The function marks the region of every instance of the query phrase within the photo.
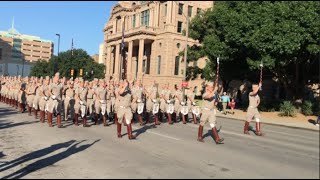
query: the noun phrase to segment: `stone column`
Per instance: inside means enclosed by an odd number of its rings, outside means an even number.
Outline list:
[[[172,23],[171,18],[172,20],[172,11],[173,1],[167,1],[167,15],[166,24],[171,24]]]
[[[107,69],[106,72],[109,76],[110,75],[112,74],[111,59],[112,61],[111,56],[111,46],[108,46],[107,48],[107,52],[106,63],[105,64]]]
[[[133,74],[132,71],[132,57],[133,45],[133,41],[129,41],[128,46],[128,57],[127,61],[128,59],[127,64],[127,79],[132,79],[133,76],[131,75]]]
[[[143,72],[143,64],[144,48],[144,39],[140,39],[139,42],[139,47],[138,62],[138,77],[141,77]]]
[[[118,44],[116,45],[115,58],[115,70],[114,77],[117,79],[119,79],[120,67],[120,44]]]

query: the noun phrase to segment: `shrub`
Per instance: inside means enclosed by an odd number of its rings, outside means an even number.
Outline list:
[[[307,116],[309,116],[313,114],[312,106],[313,106],[311,102],[309,101],[304,101],[301,108],[303,109],[301,109],[303,114]]]
[[[279,110],[280,102],[276,100],[272,100],[270,102],[270,100],[268,101],[263,99],[262,101],[261,99],[261,102],[259,106],[259,110],[263,112],[274,112]]]
[[[295,117],[297,112],[296,111],[296,110],[293,104],[289,101],[284,101],[284,102],[280,104],[280,112],[282,112],[278,115],[282,116],[286,116]]]

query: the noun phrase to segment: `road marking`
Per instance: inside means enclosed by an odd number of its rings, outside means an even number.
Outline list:
[[[182,140],[174,137],[173,137],[158,133],[154,132],[153,132],[148,129],[146,132],[149,133],[153,134],[167,138],[179,141],[180,140]],[[136,130],[140,128],[133,127],[135,131]]]

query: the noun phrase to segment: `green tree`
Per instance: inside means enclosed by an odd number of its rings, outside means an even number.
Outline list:
[[[315,66],[319,65],[318,57],[320,50],[320,3],[316,2],[300,2],[296,1],[290,2],[274,1],[270,2],[266,1],[253,2],[238,1],[240,2],[216,2],[213,10],[208,10],[196,16],[190,23],[190,37],[199,41],[202,45],[197,48],[189,48],[190,54],[197,54],[202,57],[206,56],[211,61],[204,70],[203,76],[208,79],[213,78],[215,72],[216,62],[216,58],[220,56],[221,77],[224,82],[234,79],[254,77],[257,81],[259,77],[259,64],[263,62],[265,72],[269,72],[281,82],[288,90],[295,89],[296,98],[302,95],[303,85],[316,74],[319,75],[319,69]]]
[[[40,60],[35,63],[35,64],[31,69],[30,77],[31,76],[39,77],[43,76],[41,77],[49,76],[50,74],[50,69],[48,69],[49,65],[49,62],[48,62],[44,60]]]
[[[71,78],[71,69],[74,69],[74,77],[79,77],[80,75],[80,69],[83,69],[83,78],[87,80],[91,80],[94,78],[104,78],[104,75],[105,65],[96,63],[90,56],[87,52],[81,49],[74,49],[72,54],[71,50],[66,51],[59,54],[59,56],[53,56],[45,65],[43,64],[38,63],[34,66],[32,70],[31,75],[41,76],[48,75],[53,76],[55,71],[59,72],[61,76],[69,78]],[[44,68],[46,73],[43,73],[43,70]],[[88,72],[87,74],[85,73]]]

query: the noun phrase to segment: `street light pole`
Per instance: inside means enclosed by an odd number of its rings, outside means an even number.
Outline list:
[[[57,37],[58,35],[58,54],[56,55],[59,55],[60,43],[60,34],[56,34]]]

